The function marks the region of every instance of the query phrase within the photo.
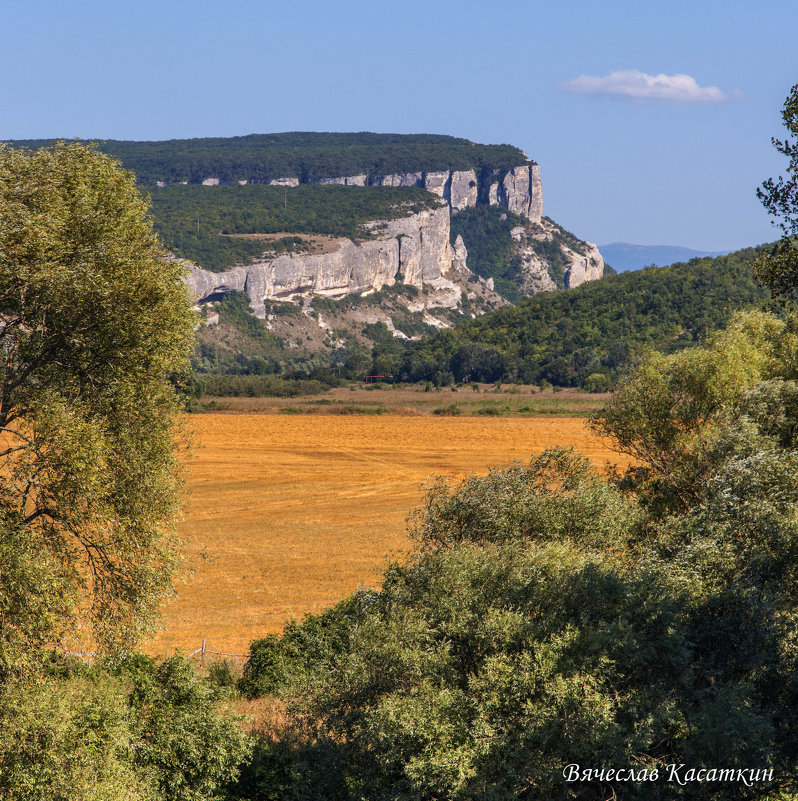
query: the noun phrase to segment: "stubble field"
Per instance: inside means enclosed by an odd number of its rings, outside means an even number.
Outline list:
[[[280,630],[287,620],[325,609],[361,586],[379,586],[379,568],[407,551],[406,517],[423,502],[423,484],[436,474],[456,479],[515,461],[525,461],[549,445],[573,446],[602,468],[606,462],[624,463],[586,428],[582,417],[451,417],[343,415],[205,414],[190,417],[198,448],[190,464],[190,494],[180,529],[195,570],[165,611],[164,631],[149,643],[149,652],[193,651],[206,638],[208,649],[243,654],[253,639]]]

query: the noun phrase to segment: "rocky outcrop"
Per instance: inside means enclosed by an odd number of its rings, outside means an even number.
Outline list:
[[[491,197],[489,202],[498,204],[519,215],[528,218],[534,223],[540,223],[542,216],[542,192],[539,165],[531,163],[514,167],[508,170],[500,182],[491,182],[491,190],[496,193]]]
[[[511,229],[510,235],[515,244],[514,248],[521,276],[520,287],[524,294],[533,295],[539,292],[557,289],[559,285],[565,288],[572,288],[588,281],[602,278],[604,263],[596,245],[576,239],[550,220],[543,218],[539,224],[531,223]],[[556,283],[553,276],[558,277]]]
[[[530,161],[506,170],[486,170],[479,177],[474,169],[466,170],[423,171],[369,176],[365,174],[318,178],[302,181],[297,177],[287,176],[269,180],[268,185],[294,187],[304,183],[324,185],[405,187],[421,187],[447,201],[452,214],[482,202],[499,205],[536,223],[540,223],[542,212],[542,195],[539,165]],[[201,183],[207,186],[215,186],[225,182],[215,177],[206,177]],[[237,180],[238,184],[245,185],[248,180]],[[157,186],[165,186],[167,182],[159,181]]]
[[[466,171],[453,171],[451,174],[451,189],[449,201],[451,210],[455,212],[470,206],[476,206],[478,198],[478,185],[476,173],[472,170]]]
[[[198,301],[206,300],[230,290],[238,290],[248,293],[253,312],[261,318],[265,315],[264,301],[270,298],[288,300],[307,293],[338,298],[352,293],[363,294],[400,281],[420,289],[425,287],[445,289],[450,295],[455,293],[454,287],[448,287],[448,273],[465,271],[466,250],[461,238],[452,246],[449,241],[449,210],[445,205],[403,218],[387,221],[375,221],[371,227],[380,232],[375,238],[356,243],[346,239],[339,240],[337,250],[320,254],[294,254],[262,259],[221,273],[215,273],[193,266],[186,280]],[[458,286],[456,293],[458,298],[461,290]]]
[[[580,285],[588,281],[600,279],[603,275],[604,267],[604,262],[596,244],[585,242],[585,252],[581,254],[571,251],[570,265],[565,273],[564,279],[565,287],[569,289]]]

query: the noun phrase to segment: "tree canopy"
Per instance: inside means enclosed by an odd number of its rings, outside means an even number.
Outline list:
[[[52,640],[72,622],[90,620],[96,645],[108,648],[135,643],[171,587],[177,554],[171,528],[177,509],[179,481],[175,442],[180,404],[174,381],[186,370],[186,357],[192,341],[192,315],[180,265],[166,259],[131,173],[120,170],[115,160],[74,142],[32,152],[0,148],[0,408],[0,520],[2,524],[0,571],[3,611],[0,635],[3,657],[10,658],[7,648]]]
[[[166,258],[132,174],[111,158],[77,143],[61,143],[33,152],[0,147],[0,799],[6,801],[203,801],[214,797],[248,751],[248,737],[217,707],[223,696],[179,656],[161,662],[129,653],[157,616],[159,604],[171,591],[179,556],[173,526],[178,507],[181,385],[193,336],[193,317],[179,264]],[[97,653],[91,666],[65,654],[71,644],[92,644]]]
[[[795,246],[798,235],[798,83],[790,91],[783,107],[782,117],[789,136],[782,140],[774,137],[772,142],[777,151],[787,158],[786,175],[773,179],[767,179],[757,191],[757,195],[773,219],[773,223],[781,229],[782,239],[770,252],[762,255],[756,265],[757,275],[777,293],[789,296],[798,286],[798,251]]]

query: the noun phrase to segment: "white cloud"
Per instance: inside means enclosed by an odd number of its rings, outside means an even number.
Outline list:
[[[561,90],[580,94],[607,95],[633,100],[656,100],[674,103],[717,103],[727,101],[731,97],[715,86],[701,87],[694,78],[686,74],[665,75],[667,74],[649,75],[638,70],[615,71],[604,77],[583,75],[559,85]]]

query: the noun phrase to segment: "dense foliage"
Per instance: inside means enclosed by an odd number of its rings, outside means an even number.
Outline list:
[[[180,386],[185,384],[194,320],[179,264],[166,258],[132,175],[108,157],[74,142],[32,152],[0,148],[0,458],[0,797],[4,801],[198,801],[212,798],[221,784],[233,777],[249,745],[234,721],[216,711],[220,697],[181,659],[156,662],[129,653],[150,628],[164,599],[172,593],[179,552],[173,530],[181,486],[177,448],[182,440]],[[91,645],[100,662],[88,668],[63,655],[74,645]]]
[[[264,182],[284,177],[295,177],[304,182],[326,178],[364,174],[371,176],[410,172],[475,169],[478,174],[484,169],[504,169],[527,162],[526,156],[512,145],[481,145],[456,137],[428,134],[328,133],[292,132],[223,138],[200,138],[151,142],[109,141],[100,144],[100,149],[120,160],[126,168],[133,170],[141,184],[154,185],[157,181],[198,183],[211,176],[226,182],[244,180]],[[51,144],[50,140],[16,140],[11,145],[33,148]]]
[[[252,696],[275,694],[287,705],[286,724],[263,741],[232,797],[348,799],[635,799],[774,799],[798,780],[798,655],[793,634],[798,612],[798,530],[792,510],[797,500],[798,338],[783,321],[759,312],[736,318],[705,346],[646,361],[595,423],[620,449],[643,458],[621,481],[609,482],[573,452],[558,450],[453,486],[444,480],[429,485],[426,505],[411,521],[417,551],[408,564],[388,567],[380,592],[362,591],[333,609],[254,644],[241,690]],[[685,783],[668,780],[669,766],[761,770],[758,780]],[[659,771],[658,781],[565,780],[568,766]]]
[[[151,189],[151,200],[156,221],[156,228],[166,245],[179,256],[190,260],[207,269],[218,271],[255,259],[267,251],[273,255],[302,248],[302,239],[285,234],[319,234],[356,240],[369,238],[380,229],[365,225],[372,221],[396,219],[434,207],[440,200],[421,189],[413,188],[318,186],[302,186],[291,188],[252,185],[214,187],[176,185]],[[243,234],[281,234],[285,235],[270,239],[250,239],[239,236]]]
[[[56,659],[45,665],[36,682],[13,680],[0,695],[0,798],[7,801],[205,801],[218,797],[218,787],[236,776],[238,764],[250,751],[248,739],[234,723],[214,709],[226,694],[210,682],[203,680],[186,660],[178,656],[160,662],[138,655],[90,666],[73,659]]]
[[[725,325],[734,309],[755,307],[765,302],[768,292],[755,283],[751,270],[758,251],[746,249],[727,256],[692,260],[688,263],[610,276],[565,292],[543,293],[441,332],[405,347],[386,345],[386,351],[374,350],[383,371],[402,381],[508,381],[539,382],[601,390],[610,387],[633,363],[642,347],[667,352],[695,344]]]
[[[774,138],[772,142],[777,151],[787,158],[786,176],[766,180],[756,193],[782,232],[782,239],[769,253],[765,253],[757,262],[756,269],[759,277],[773,287],[776,292],[785,295],[793,295],[798,284],[798,250],[795,245],[798,234],[798,83],[791,90],[783,106],[782,117],[789,136],[783,140]]]

